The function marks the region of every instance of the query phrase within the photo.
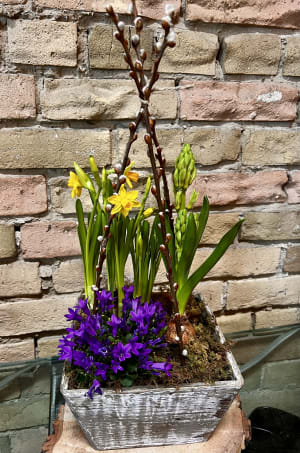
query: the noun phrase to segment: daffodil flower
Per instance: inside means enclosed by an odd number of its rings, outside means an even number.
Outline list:
[[[73,189],[72,192],[72,198],[81,196],[82,186],[77,175],[73,172],[71,170],[70,175],[70,177],[68,183],[68,187],[70,187]]]
[[[138,191],[134,191],[126,192],[126,190],[123,183],[121,187],[118,195],[114,195],[108,198],[108,202],[111,204],[115,205],[111,212],[111,214],[115,214],[119,212],[125,217],[127,217],[130,210],[135,207],[139,207],[141,205],[140,204],[136,199],[138,195]]]
[[[139,177],[138,173],[134,172],[131,171],[132,167],[134,166],[134,162],[131,162],[129,166],[128,165],[124,171],[124,174],[126,178],[126,182],[131,189],[133,187],[131,181],[136,182],[134,183],[138,182]]]

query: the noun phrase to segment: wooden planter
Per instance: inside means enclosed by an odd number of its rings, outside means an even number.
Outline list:
[[[110,389],[103,389],[103,395],[95,395],[92,401],[85,395],[88,390],[68,390],[68,379],[64,374],[61,385],[61,391],[67,403],[90,443],[95,449],[104,450],[152,446],[184,444],[195,443],[208,440],[211,435],[243,385],[243,378],[233,355],[229,351],[228,359],[233,371],[234,379],[229,381],[220,381],[207,385],[203,383],[184,385],[179,388],[163,387],[158,388],[136,387],[125,389],[118,393]],[[221,342],[225,340],[218,327],[217,329]]]

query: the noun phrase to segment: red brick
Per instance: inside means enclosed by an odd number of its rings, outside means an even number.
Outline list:
[[[81,255],[76,225],[73,221],[65,221],[63,222],[36,222],[29,224],[25,224],[21,229],[21,243],[24,259],[40,258],[51,258]]]
[[[289,182],[287,186],[286,187],[286,191],[288,195],[288,203],[291,204],[296,204],[300,203],[300,170],[296,171],[298,170],[291,172]]]
[[[181,83],[180,95],[181,99],[181,118],[189,120],[203,120],[214,121],[218,120],[229,121],[235,120],[256,121],[289,121],[296,119],[296,111],[298,96],[297,88],[291,85],[284,84],[253,82],[224,82],[202,81],[188,81],[186,80]]]
[[[0,175],[0,216],[29,215],[38,214],[47,211],[47,195],[45,178],[42,176],[22,176]]]
[[[286,195],[282,188],[288,180],[286,171],[266,171],[253,174],[239,173],[230,173],[198,174],[188,192],[187,199],[194,188],[199,194],[198,199],[195,206],[202,206],[202,200],[204,195],[208,196],[211,205],[227,205],[232,204],[237,205],[269,203],[286,201]]]
[[[0,77],[0,119],[24,119],[36,117],[35,92],[34,76],[24,75],[1,74]]]
[[[105,12],[105,6],[110,2],[106,0],[34,0],[35,4],[42,7],[56,8],[61,9],[78,10],[102,12]],[[159,19],[165,15],[164,10],[166,4],[171,3],[167,0],[157,2],[157,0],[138,0],[136,2],[139,15],[149,17],[155,19]],[[116,12],[121,13],[128,13],[129,0],[114,0],[112,3]],[[180,8],[181,2],[180,0],[173,0],[172,3],[177,9]]]
[[[206,0],[204,3],[203,0],[187,0],[187,12],[186,17],[188,20],[195,21],[197,20],[205,22],[222,23],[247,24],[287,28],[300,28],[300,6],[299,1],[289,0],[280,1],[276,0],[253,0],[249,1],[241,0],[232,1],[216,0]]]

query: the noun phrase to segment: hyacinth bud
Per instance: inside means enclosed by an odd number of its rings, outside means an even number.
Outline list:
[[[179,262],[182,253],[183,247],[184,237],[186,229],[187,215],[187,211],[186,209],[182,209],[178,211],[178,213],[175,225],[175,242],[176,254],[177,262]]]
[[[175,193],[176,205],[176,210],[185,208],[185,195],[187,188],[191,185],[194,180],[196,176],[196,169],[194,156],[191,150],[191,145],[185,144],[176,160],[175,166],[175,170],[173,176],[173,180]],[[194,194],[193,196],[192,203],[195,196]]]
[[[193,191],[188,204],[187,207],[187,209],[191,210],[193,207],[198,198],[199,193],[197,192],[193,189]]]

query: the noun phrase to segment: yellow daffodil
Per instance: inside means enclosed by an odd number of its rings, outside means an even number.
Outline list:
[[[131,181],[136,182],[134,183],[138,182],[139,177],[138,173],[134,172],[131,171],[132,167],[134,166],[134,162],[131,162],[129,166],[127,166],[124,172],[124,174],[126,178],[126,182],[131,189],[133,187]]]
[[[121,187],[118,195],[114,195],[108,198],[108,202],[114,205],[115,205],[111,212],[111,214],[115,214],[119,212],[121,212],[124,217],[127,217],[130,210],[135,207],[139,207],[141,205],[140,204],[136,199],[138,195],[138,191],[134,191],[126,192],[126,190],[123,183]]]
[[[77,175],[73,172],[71,170],[70,175],[70,177],[68,183],[68,187],[70,187],[73,189],[72,192],[72,198],[81,196],[82,186]]]

